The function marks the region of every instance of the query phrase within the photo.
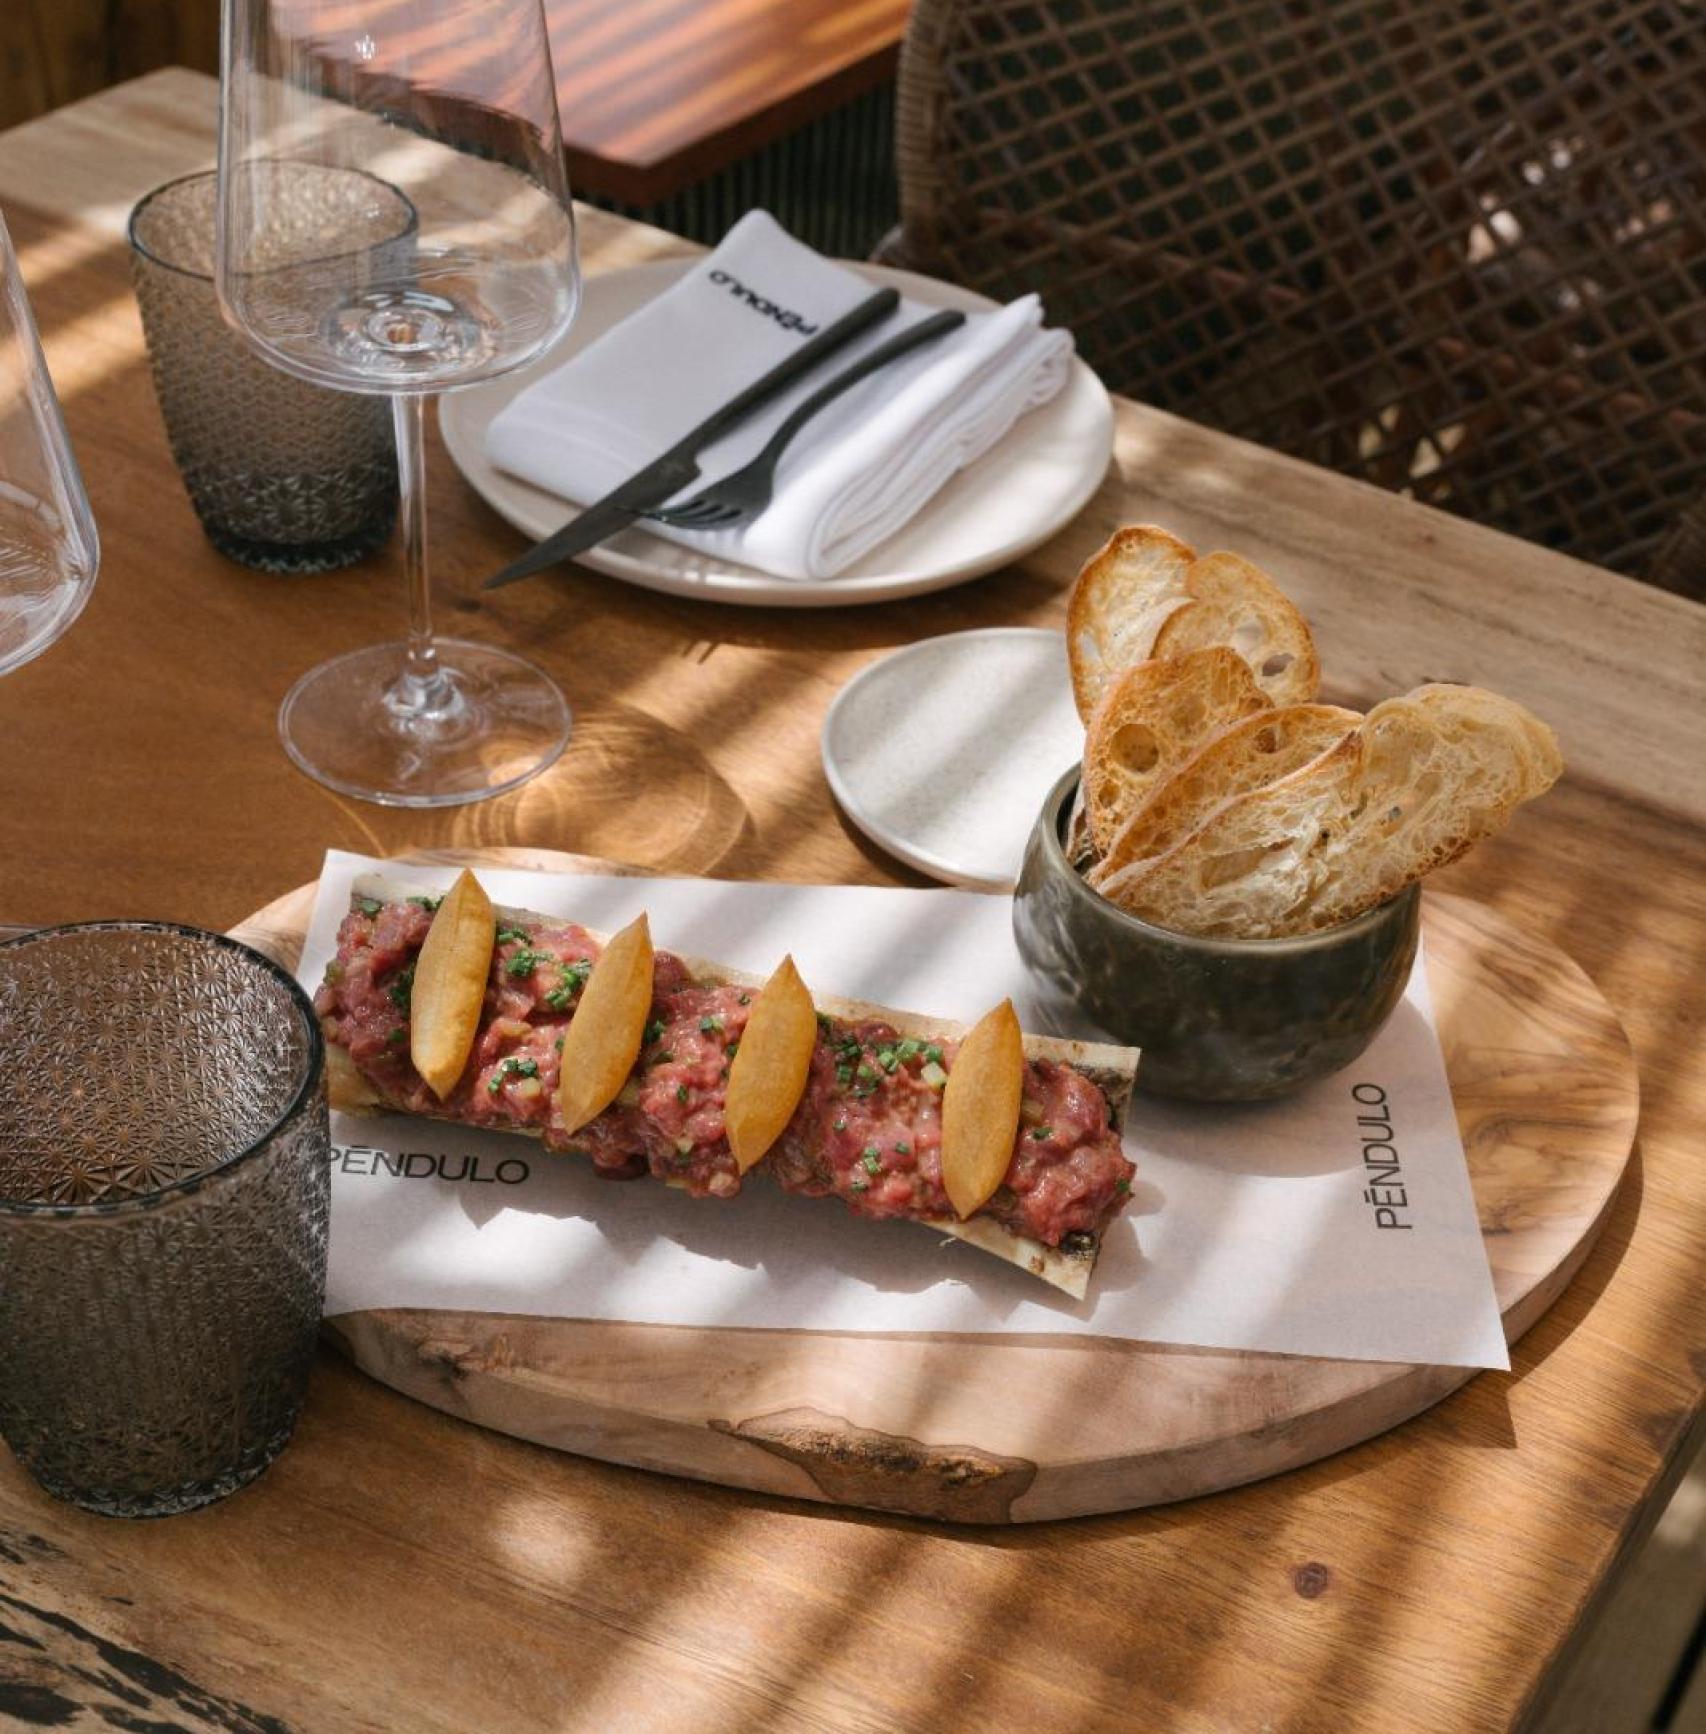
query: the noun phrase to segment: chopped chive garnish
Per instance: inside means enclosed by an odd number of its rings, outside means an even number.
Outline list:
[[[654,1043],[662,1036],[665,1026],[663,1020],[655,1020],[647,1024],[644,1033],[644,1044],[649,1045]]]
[[[1030,1137],[1037,1142],[1047,1141],[1053,1134],[1052,1126],[1040,1125],[1031,1130]]]
[[[689,1092],[686,1084],[678,1084],[675,1094],[678,1103],[685,1104],[689,1098]]]
[[[1116,1191],[1123,1194],[1129,1194],[1131,1190],[1131,1183],[1129,1179],[1122,1179],[1116,1182]]]
[[[531,940],[531,934],[524,928],[506,925],[498,925],[495,932],[496,942],[501,943],[513,941],[528,944]]]
[[[407,1029],[403,1026],[396,1026],[388,1033],[387,1040],[391,1045],[400,1044],[407,1039]]]
[[[924,1059],[929,1063],[939,1065],[943,1064],[943,1053],[939,1045],[932,1043],[927,1045],[922,1049]]]
[[[388,997],[393,1004],[402,1009],[407,1009],[410,1003],[415,972],[415,964],[411,961],[397,976],[388,990]]]
[[[749,993],[743,992],[738,995],[738,1003],[744,1006],[751,1005],[752,997]]]
[[[564,966],[562,976],[558,985],[543,996],[543,1002],[550,1010],[563,1011],[584,985],[591,972],[591,962],[582,961]]]
[[[432,913],[437,911],[443,901],[443,897],[436,897],[417,895],[411,896],[406,900]]]
[[[359,906],[363,914],[370,918],[377,916],[383,907],[382,901],[372,899],[362,899]]]
[[[501,1061],[487,1084],[488,1092],[493,1095],[497,1094],[504,1083],[512,1077],[537,1078],[538,1074],[538,1064],[534,1059],[511,1056]]]
[[[724,1020],[720,1017],[713,1015],[708,1015],[701,1018],[699,1028],[701,1033],[722,1033],[725,1027]]]
[[[845,1116],[838,1117],[833,1125],[833,1129],[837,1132],[845,1131],[847,1127],[847,1121]]]
[[[874,1174],[880,1172],[881,1168],[880,1154],[875,1147],[867,1147],[861,1157],[861,1163],[867,1173]]]
[[[911,1154],[911,1148],[909,1143],[897,1141],[893,1147],[896,1153],[904,1156]]]

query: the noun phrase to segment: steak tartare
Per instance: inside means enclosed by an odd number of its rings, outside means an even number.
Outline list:
[[[730,1066],[745,1028],[755,990],[696,982],[681,958],[655,953],[651,1012],[637,1064],[615,1102],[573,1135],[565,1134],[555,1106],[563,1037],[601,948],[578,924],[500,916],[479,1031],[463,1075],[441,1102],[410,1061],[410,999],[415,961],[431,924],[435,898],[389,901],[358,898],[339,928],[337,951],[314,1001],[328,1042],[343,1051],[384,1105],[474,1125],[536,1132],[551,1149],[582,1154],[607,1178],[636,1178],[648,1173],[699,1196],[730,1197],[743,1183],[725,1135],[723,1113]],[[940,1221],[954,1216],[940,1176],[941,1102],[959,1044],[904,1036],[886,1022],[820,1016],[806,1091],[781,1137],[758,1167],[792,1193],[838,1197],[857,1215]],[[1091,1242],[1126,1202],[1135,1168],[1124,1156],[1108,1101],[1094,1081],[1063,1061],[1026,1059],[1020,1127],[1003,1183],[977,1214],[1015,1235],[1056,1248]]]

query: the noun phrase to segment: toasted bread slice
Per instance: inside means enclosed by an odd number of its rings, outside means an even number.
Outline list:
[[[1236,554],[1218,551],[1194,560],[1184,580],[1191,605],[1172,612],[1155,631],[1149,653],[1155,657],[1171,656],[1212,644],[1227,644],[1248,661],[1262,689],[1275,705],[1301,704],[1314,699],[1319,688],[1320,666],[1310,630],[1301,613],[1264,571]]]
[[[1327,849],[1329,872],[1314,905],[1311,927],[1335,925],[1379,904],[1409,884],[1458,857],[1479,840],[1503,828],[1516,806],[1547,791],[1563,771],[1563,759],[1552,730],[1517,702],[1477,687],[1427,687],[1374,708],[1358,732],[1367,747],[1352,823]]]
[[[1081,776],[1067,818],[1064,846],[1067,859],[1079,874],[1088,874],[1099,858],[1089,831]]]
[[[1226,646],[1211,646],[1179,657],[1144,661],[1123,672],[1106,691],[1089,724],[1085,749],[1083,791],[1090,833],[1097,849],[1105,852],[1130,818],[1204,742],[1237,720],[1272,709],[1245,660]]]
[[[1078,710],[1087,725],[1121,671],[1147,659],[1173,656],[1218,644],[1229,645],[1250,663],[1260,685],[1275,704],[1305,703],[1315,698],[1319,683],[1319,660],[1304,617],[1265,572],[1240,556],[1222,551],[1198,557],[1188,545],[1154,525],[1122,528],[1083,566],[1069,599],[1067,638],[1072,682]]]
[[[1441,720],[1443,725],[1461,730],[1473,727],[1478,719],[1483,726],[1496,731],[1514,726],[1519,730],[1535,773],[1556,778],[1563,765],[1556,736],[1548,725],[1519,705],[1513,707],[1513,702],[1496,693],[1480,688],[1457,683],[1432,683],[1415,688],[1406,696]]]
[[[1185,576],[1195,558],[1194,549],[1156,526],[1140,525],[1121,528],[1081,569],[1068,602],[1067,644],[1072,684],[1079,714],[1087,724],[1111,682],[1124,670],[1149,658],[1156,630],[1185,600]]]
[[[1142,859],[1159,855],[1195,830],[1223,803],[1291,774],[1335,746],[1363,720],[1357,712],[1328,705],[1312,704],[1262,709],[1238,719],[1203,744],[1137,808],[1111,840],[1100,863],[1089,875],[1090,883],[1099,889],[1116,873]]]
[[[1221,804],[1196,830],[1163,853],[1109,875],[1102,892],[1144,918],[1188,933],[1253,938],[1313,931],[1344,922],[1376,906],[1503,826],[1516,806],[1548,789],[1563,766],[1549,730],[1513,701],[1476,689],[1452,689],[1385,701],[1336,746],[1289,776]]]
[[[1291,775],[1220,805],[1198,828],[1160,855],[1139,861],[1105,878],[1101,892],[1140,918],[1183,932],[1214,937],[1258,938],[1308,930],[1310,909],[1326,870],[1319,856],[1321,836],[1331,835],[1354,801],[1353,788],[1366,752],[1360,734],[1354,732],[1329,751]]]

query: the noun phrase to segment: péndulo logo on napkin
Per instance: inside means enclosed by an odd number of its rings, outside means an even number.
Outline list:
[[[809,322],[798,312],[784,308],[768,298],[761,295],[723,268],[716,268],[709,272],[709,281],[720,287],[725,287],[732,296],[762,315],[773,320],[784,329],[809,337],[817,334],[821,326]]]

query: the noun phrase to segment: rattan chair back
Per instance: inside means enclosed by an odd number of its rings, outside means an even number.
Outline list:
[[[883,256],[1006,298],[1035,288],[1112,388],[1622,571],[1701,594],[1706,492],[1706,4],[1686,0],[917,0],[900,69],[898,137],[903,222]]]

